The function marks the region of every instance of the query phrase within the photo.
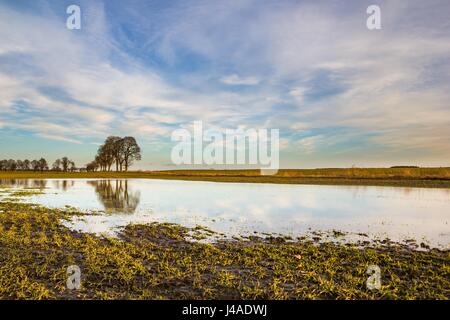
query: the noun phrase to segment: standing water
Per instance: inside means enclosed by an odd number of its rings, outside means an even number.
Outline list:
[[[411,239],[441,248],[449,248],[450,240],[450,189],[435,189],[359,186],[292,185],[245,183],[225,183],[190,181],[138,179],[114,180],[82,179],[70,180],[45,179],[47,180],[20,180],[0,181],[0,184],[12,184],[16,187],[30,186],[45,187],[42,194],[31,196],[26,201],[50,207],[60,208],[72,206],[84,211],[100,211],[100,214],[77,217],[67,224],[71,228],[85,232],[114,234],[117,230],[131,223],[164,222],[177,223],[189,227],[200,225],[224,234],[228,237],[241,235],[260,234],[278,234],[296,237],[309,232],[336,230],[382,239],[388,238],[395,241]]]

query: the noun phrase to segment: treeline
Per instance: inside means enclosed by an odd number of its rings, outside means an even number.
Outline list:
[[[21,170],[26,171],[31,170],[36,171],[40,171],[49,170],[48,165],[46,159],[42,158],[38,159],[40,160],[31,160],[31,161],[27,159],[23,160],[19,160],[9,159],[0,160],[0,170],[5,171],[12,171]]]
[[[55,160],[55,161],[52,166],[52,170],[57,171],[62,171],[66,172],[71,171],[71,172],[76,171],[78,170],[76,166],[74,161],[71,160],[66,157],[63,157],[63,158]]]
[[[109,136],[105,141],[98,149],[98,151],[94,161],[91,162],[86,165],[86,171],[110,171],[115,167],[115,171],[127,171],[134,161],[141,160],[141,150],[134,137],[127,137]]]
[[[10,159],[0,160],[0,171],[49,171],[47,170],[69,172],[80,171],[111,171],[114,167],[116,171],[127,171],[134,161],[141,160],[141,150],[134,137],[128,136],[123,138],[116,136],[110,136],[105,140],[104,144],[99,147],[95,160],[87,164],[85,168],[77,168],[75,162],[66,157],[56,159],[50,169],[46,158],[41,158],[38,160],[18,160]]]
[[[23,160],[19,160],[9,159],[0,160],[0,170],[5,171],[45,171],[49,170],[56,171],[74,171],[78,170],[76,167],[74,162],[66,157],[64,157],[55,161],[50,169],[47,161],[45,158],[41,158],[38,160],[31,160],[31,161],[27,159]]]
[[[403,166],[391,166],[390,168],[396,169],[397,167],[397,169],[400,168],[419,168],[419,166],[405,165]]]

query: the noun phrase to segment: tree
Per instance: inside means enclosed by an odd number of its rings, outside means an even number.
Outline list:
[[[31,161],[27,159],[23,160],[18,160],[8,159],[0,160],[0,170],[7,171],[24,170],[28,170],[33,169],[34,171],[41,170],[47,170],[48,168],[46,160],[43,158],[39,159],[41,160],[35,160]]]
[[[23,161],[21,160],[16,160],[16,170],[23,170]]]
[[[70,166],[70,171],[73,172],[77,170],[76,166],[74,162],[75,161],[70,161],[69,168]]]
[[[107,155],[99,150],[99,151],[96,157],[95,158],[95,162],[98,164],[101,171],[106,171],[108,164],[108,160]]]
[[[30,170],[31,164],[29,160],[27,159],[26,158],[23,162],[23,170]]]
[[[7,160],[1,160],[0,163],[0,170],[6,171],[7,169]]]
[[[88,171],[89,173],[89,171],[93,172],[97,170],[99,166],[97,162],[95,160],[87,164],[86,165],[86,171]]]
[[[121,152],[123,138],[116,136],[109,136],[105,141],[105,146],[106,152],[112,156],[116,166],[116,171],[119,171],[119,168],[123,160]]]
[[[68,157],[64,157],[60,159],[56,159],[52,166],[52,169],[57,171],[62,170],[65,172],[69,171],[69,170],[73,172],[74,170],[75,172],[76,168],[74,161],[70,160]]]
[[[17,166],[17,164],[15,160],[11,159],[10,159],[8,160],[7,161],[7,170],[13,171],[16,170]]]
[[[103,144],[99,147],[94,161],[87,165],[87,170],[90,171],[99,169],[102,171],[111,171],[111,167],[115,162],[116,171],[122,171],[124,168],[126,172],[135,160],[141,160],[141,150],[134,137],[126,137],[122,138],[117,136],[108,136]]]
[[[56,159],[52,166],[52,170],[59,171],[61,170],[61,159]]]
[[[100,165],[102,170],[106,171],[110,171],[112,165],[114,161],[114,148],[113,141],[110,140],[111,137],[108,137],[105,141],[105,143],[99,147],[96,160]]]
[[[61,162],[62,168],[64,172],[67,172],[70,164],[70,159],[69,161],[68,157],[63,157],[62,159],[61,157]]]
[[[121,156],[123,160],[123,164],[125,168],[125,171],[127,171],[129,167],[133,164],[133,161],[137,160],[141,160],[141,150],[134,137],[124,137],[121,142],[120,149]]]
[[[48,166],[47,161],[43,158],[41,158],[38,162],[40,172],[41,171],[48,170]]]
[[[40,164],[38,160],[32,160],[31,162],[31,166],[33,170],[34,171],[38,171],[40,168]]]

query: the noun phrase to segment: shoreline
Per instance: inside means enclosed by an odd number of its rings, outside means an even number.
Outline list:
[[[85,178],[112,179],[123,179],[130,178],[175,180],[244,183],[300,184],[312,185],[375,186],[410,187],[415,188],[450,188],[450,168],[392,168],[388,169],[378,168],[370,168],[368,169],[285,169],[279,171],[277,175],[271,176],[260,175],[258,170],[183,170],[161,171],[97,172],[56,172],[50,171],[38,172],[28,171],[0,172],[0,179],[81,179]]]

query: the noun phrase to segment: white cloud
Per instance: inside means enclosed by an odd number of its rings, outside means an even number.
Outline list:
[[[302,122],[295,122],[290,125],[290,129],[296,131],[304,131],[310,128],[310,125],[306,123]]]
[[[236,74],[232,74],[232,75],[225,76],[220,79],[220,81],[228,85],[245,85],[249,86],[256,85],[260,83],[260,80],[256,77],[251,76],[247,77],[242,77]]]
[[[307,88],[297,87],[290,90],[289,93],[298,103],[303,103],[304,101],[306,91],[307,93]]]
[[[37,136],[48,139],[53,140],[61,141],[66,142],[78,144],[81,144],[81,142],[77,140],[63,137],[61,136],[46,134],[42,133],[38,133]]]
[[[311,136],[303,138],[297,141],[297,145],[302,149],[300,150],[306,154],[310,154],[313,153],[316,149],[318,144],[324,139],[324,136],[320,135],[314,135],[316,136]]]
[[[170,83],[164,75],[129,55],[110,32],[111,21],[100,4],[89,4],[83,11],[88,14],[82,33],[69,32],[57,17],[27,14],[0,6],[0,57],[14,57],[29,64],[14,63],[0,71],[0,119],[4,127],[25,129],[46,136],[53,135],[76,141],[96,140],[112,132],[138,135],[150,139],[168,136],[168,124],[202,120],[210,125],[229,127],[243,125],[280,128],[281,132],[344,127],[358,132],[351,137],[337,132],[341,139],[354,139],[371,133],[373,137],[367,141],[385,149],[418,150],[417,157],[441,153],[437,156],[446,160],[450,155],[449,145],[450,109],[447,102],[450,98],[450,32],[444,11],[438,9],[445,1],[431,7],[419,1],[383,3],[383,30],[371,32],[365,28],[365,7],[356,2],[337,11],[336,7],[306,2],[261,5],[256,1],[247,0],[236,2],[199,2],[191,6],[171,6],[169,10],[147,12],[131,7],[126,18],[148,36],[143,48],[158,55],[174,67],[186,50],[212,62],[213,68],[199,71],[191,76],[200,90],[189,87],[192,83],[181,76],[177,85]],[[322,138],[316,135],[288,145],[315,152]],[[42,87],[59,89],[72,98],[66,101],[44,93]],[[251,92],[229,92],[230,88],[222,85],[252,86]],[[28,114],[24,119],[16,107],[18,101],[25,102]],[[252,15],[243,19],[241,13],[251,9]],[[328,77],[327,84],[319,76],[324,74]],[[120,57],[119,62],[111,60],[111,56]],[[327,91],[330,87],[339,89],[331,93]],[[414,11],[414,20],[406,17]],[[360,144],[361,149],[371,147]],[[228,70],[240,70],[233,74]]]

